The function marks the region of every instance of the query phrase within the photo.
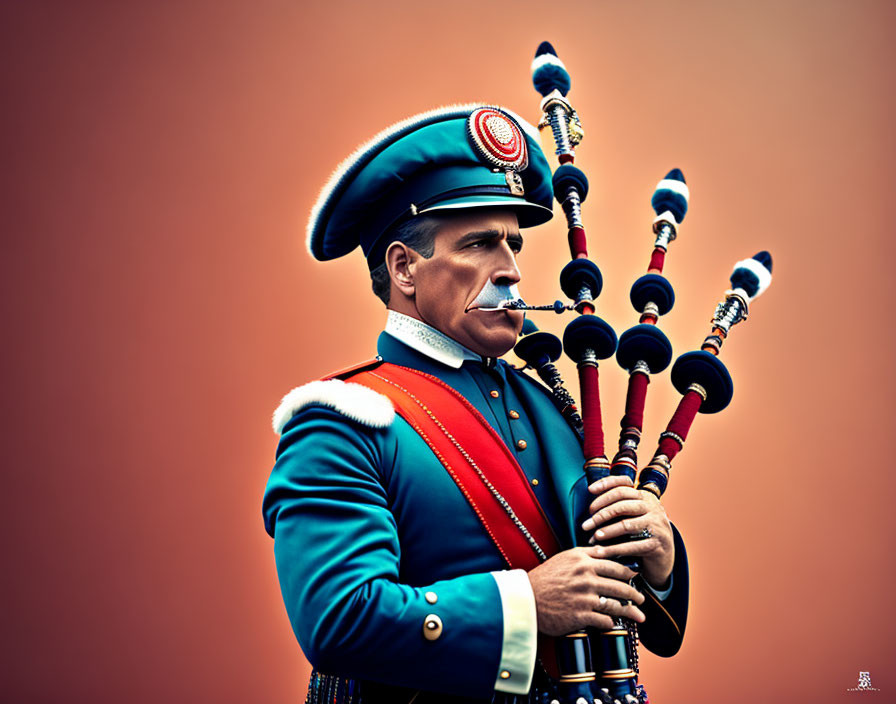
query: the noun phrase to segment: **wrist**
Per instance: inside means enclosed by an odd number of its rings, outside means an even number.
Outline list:
[[[668,588],[671,578],[674,560],[663,561],[669,564],[657,565],[649,563],[645,560],[643,565],[642,576],[645,581],[650,588],[656,591],[661,591]]]

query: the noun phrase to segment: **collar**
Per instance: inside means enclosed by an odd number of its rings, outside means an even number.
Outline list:
[[[464,361],[469,360],[481,362],[483,358],[443,333],[419,320],[389,309],[385,332],[413,349],[436,361],[456,369],[460,368]]]

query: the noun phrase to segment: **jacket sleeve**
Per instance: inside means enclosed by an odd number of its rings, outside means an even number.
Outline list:
[[[463,575],[416,588],[399,582],[400,544],[382,472],[394,457],[394,432],[388,428],[374,430],[352,422],[330,409],[311,405],[298,413],[283,429],[276,462],[264,496],[263,509],[266,529],[275,541],[275,558],[284,601],[296,637],[311,664],[323,672],[400,686],[487,698],[494,690],[502,652],[503,624],[501,597],[495,578],[489,573]]]
[[[676,527],[672,525],[675,553],[675,560],[673,566],[671,592],[661,601],[640,576],[636,578],[637,585],[645,596],[645,602],[639,607],[645,613],[645,622],[639,626],[639,638],[646,648],[657,655],[668,657],[676,654],[681,647],[687,619],[689,598],[689,574],[686,550],[681,536]]]

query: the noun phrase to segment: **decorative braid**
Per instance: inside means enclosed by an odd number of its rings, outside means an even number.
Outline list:
[[[553,363],[548,362],[536,369],[537,374],[551,390],[553,396],[561,410],[562,414],[569,424],[579,433],[583,432],[584,424],[573,397],[564,385],[558,369]]]
[[[631,666],[635,673],[639,675],[639,635],[637,622],[626,618],[621,619],[629,633],[630,659]]]

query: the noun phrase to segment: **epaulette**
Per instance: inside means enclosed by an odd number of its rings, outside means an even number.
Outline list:
[[[382,359],[373,359],[327,375],[320,379],[295,388],[285,395],[273,415],[272,424],[275,433],[280,434],[287,423],[302,409],[311,405],[319,405],[330,408],[353,421],[370,428],[386,428],[394,421],[395,412],[391,402],[387,397],[364,386],[346,381],[356,374],[376,368],[382,363]]]
[[[371,370],[381,365],[383,361],[381,357],[376,357],[323,376],[321,380],[339,379],[344,381],[352,376],[362,372]]]

